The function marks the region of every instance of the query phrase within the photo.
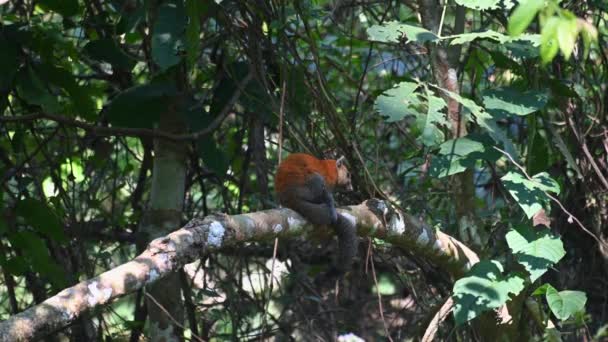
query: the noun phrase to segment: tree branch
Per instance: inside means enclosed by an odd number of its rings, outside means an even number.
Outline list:
[[[85,312],[105,304],[154,282],[206,254],[215,252],[226,246],[236,245],[248,241],[271,240],[276,237],[285,238],[310,234],[315,229],[291,209],[283,208],[231,216],[222,214],[208,216],[202,219],[193,219],[183,227],[165,236],[152,241],[144,252],[132,260],[100,275],[67,288],[40,304],[30,308],[0,323],[0,341],[25,341],[39,338],[67,326]],[[355,206],[340,208],[339,212],[347,218],[356,222],[359,236],[371,236],[385,240],[400,248],[406,249],[417,255],[421,255],[458,277],[471,266],[479,260],[476,254],[460,242],[444,233],[438,232],[424,223],[407,214],[394,210],[383,201],[372,199]]]

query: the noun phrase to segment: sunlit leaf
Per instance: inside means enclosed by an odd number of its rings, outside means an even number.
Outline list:
[[[548,285],[545,296],[548,304],[553,314],[560,320],[565,320],[576,313],[584,310],[587,299],[585,292],[578,291],[566,290],[558,292],[553,286]]]
[[[515,115],[524,116],[532,113],[544,108],[546,106],[548,99],[548,94],[543,91],[527,90],[529,91],[520,91],[510,87],[504,87],[502,88],[498,88],[488,89],[483,92],[483,98],[486,110],[493,114],[504,115],[512,114]]]
[[[454,310],[454,316],[457,324],[460,325],[478,316],[483,312],[497,308],[505,304],[511,294],[516,295],[523,290],[524,279],[517,275],[511,274],[507,275],[503,275],[503,267],[498,261],[487,261],[483,260],[473,266],[466,276],[460,279],[454,284],[453,293],[453,298],[455,303]]]
[[[410,105],[419,105],[420,101],[414,91],[419,87],[419,83],[409,82],[401,82],[396,86],[386,91],[376,99],[374,106],[375,110],[385,117],[387,122],[395,122],[400,120],[409,115],[416,115],[417,111],[410,109]]]
[[[518,35],[524,32],[525,30],[530,24],[540,9],[544,8],[544,1],[534,0],[524,0],[518,5],[511,15],[509,19],[508,27],[508,31],[510,35]]]
[[[419,43],[423,43],[431,41],[435,41],[439,39],[437,35],[421,27],[400,23],[393,20],[382,25],[373,25],[366,30],[370,40],[388,43],[398,43],[405,40],[412,41]]]
[[[486,135],[470,134],[464,137],[447,141],[440,145],[439,153],[432,159],[429,174],[434,177],[444,177],[459,173],[469,168],[473,168],[478,160],[487,160],[492,162],[497,160],[502,155],[493,148],[494,143],[492,139]]]
[[[518,261],[530,274],[530,280],[533,282],[545,273],[549,267],[554,265],[565,256],[565,251],[562,242],[560,238],[552,234],[550,230],[545,228],[541,229],[533,229],[529,226],[525,225],[519,225],[510,230],[506,235],[506,241]]]
[[[549,201],[546,192],[551,192],[559,194],[560,190],[559,185],[553,179],[549,177],[547,173],[541,173],[533,176],[531,180],[527,179],[524,175],[516,172],[510,172],[501,178],[505,187],[510,193],[524,211],[528,218],[532,218],[539,210],[548,205]]]

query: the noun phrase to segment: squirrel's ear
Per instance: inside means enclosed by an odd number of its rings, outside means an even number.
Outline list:
[[[344,165],[346,161],[344,156],[340,156],[336,161],[336,166],[339,167],[343,166]]]

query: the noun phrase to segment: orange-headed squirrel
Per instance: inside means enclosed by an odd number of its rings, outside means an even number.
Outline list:
[[[335,266],[327,273],[333,276],[339,276],[351,268],[352,262],[357,253],[358,240],[356,233],[356,228],[353,222],[336,211],[332,191],[336,189],[352,190],[351,177],[345,163],[345,158],[341,157],[336,160],[320,160],[311,155],[302,153],[293,153],[281,162],[275,177],[275,189],[280,204],[294,210],[315,225],[332,225],[338,237],[339,247],[339,254]]]

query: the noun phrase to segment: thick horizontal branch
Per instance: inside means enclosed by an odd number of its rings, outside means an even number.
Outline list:
[[[156,281],[205,254],[220,250],[223,246],[234,245],[247,241],[258,241],[281,237],[299,236],[313,233],[314,228],[298,214],[291,210],[284,208],[232,216],[224,215],[214,215],[190,221],[187,225],[163,237],[153,240],[145,251],[134,259],[96,277],[79,283],[60,292],[47,300],[0,323],[0,341],[24,341],[39,338],[67,326],[86,311],[105,304]],[[455,275],[459,275],[479,260],[474,252],[455,239],[441,232],[436,232],[427,225],[411,216],[394,210],[383,201],[372,199],[357,205],[338,209],[344,216],[356,223],[359,235],[379,238],[426,258]]]

